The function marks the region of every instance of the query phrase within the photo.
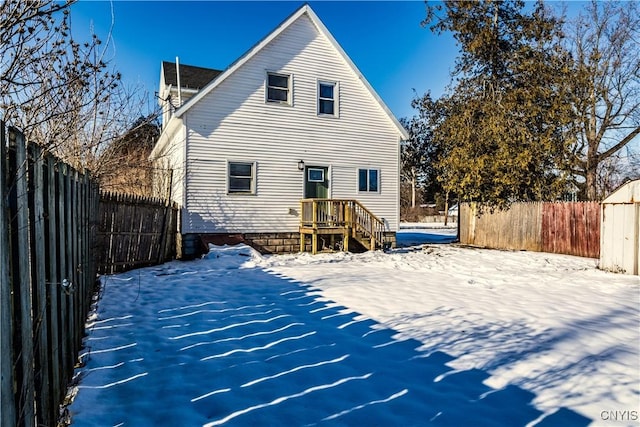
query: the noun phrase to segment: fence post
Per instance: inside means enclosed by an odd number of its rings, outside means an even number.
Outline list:
[[[75,345],[73,329],[74,329],[74,314],[73,293],[75,289],[73,258],[72,217],[72,199],[73,195],[71,182],[72,168],[66,165],[64,178],[65,196],[64,202],[66,243],[63,254],[65,258],[66,272],[66,278],[69,284],[66,293],[66,316],[65,320],[66,334],[65,342],[66,346],[67,366],[67,380],[71,379],[73,372],[73,364],[68,364],[72,360],[75,353]]]
[[[79,264],[78,257],[79,252],[78,243],[79,222],[78,203],[78,174],[74,167],[70,175],[70,182],[69,180],[71,198],[69,211],[71,220],[70,235],[71,257],[70,270],[72,279],[73,287],[71,294],[71,302],[72,306],[70,312],[73,313],[71,325],[70,336],[72,343],[72,354],[75,355],[78,353],[80,348],[77,333],[81,321],[79,318],[79,293],[81,289],[79,281],[79,272],[78,268]]]
[[[60,284],[62,280],[62,276],[59,272],[58,267],[58,241],[60,237],[57,222],[59,217],[56,202],[57,174],[55,170],[55,164],[53,156],[47,155],[47,170],[48,174],[47,187],[47,203],[48,225],[49,230],[47,243],[49,254],[49,276],[48,274],[51,319],[50,327],[51,347],[50,345],[52,361],[51,365],[52,373],[51,377],[52,385],[52,391],[54,402],[60,402],[62,395],[61,391],[64,385],[61,382],[60,370],[62,365],[60,356],[59,315],[60,308],[59,301]],[[52,409],[55,413],[56,409],[55,404]]]
[[[159,240],[159,244],[160,248],[158,252],[158,256],[157,263],[159,264],[163,262],[167,259],[167,245],[169,238],[169,230],[170,224],[168,224],[169,215],[171,211],[171,205],[169,200],[166,200],[165,206],[163,214],[163,218],[161,230],[162,233]]]
[[[468,204],[467,223],[467,236],[468,240],[465,244],[471,244],[471,245],[475,244],[476,229],[477,215],[477,207],[475,202],[471,202]]]
[[[36,348],[38,356],[36,360],[37,373],[35,377],[36,381],[37,416],[39,424],[52,425],[50,418],[51,412],[51,403],[49,357],[50,348],[48,338],[49,323],[47,317],[48,299],[46,284],[46,265],[45,240],[44,183],[42,149],[34,144],[31,150],[34,158],[33,167],[33,196],[34,214],[33,241],[34,247],[33,260],[35,264],[33,282],[33,293],[35,297],[34,319]]]
[[[9,278],[9,238],[8,234],[9,224],[6,201],[7,194],[6,187],[6,165],[7,159],[4,122],[0,121],[0,249],[0,297],[0,346],[1,350],[0,355],[0,426],[12,426],[16,424],[14,389],[13,385],[14,381],[13,369],[14,361],[12,338],[14,329],[11,300],[12,287]]]
[[[69,360],[71,359],[68,344],[68,328],[67,328],[69,312],[67,295],[63,290],[62,284],[64,280],[68,280],[67,259],[67,250],[68,246],[67,233],[66,204],[66,182],[65,173],[66,165],[59,164],[56,172],[57,178],[57,187],[58,201],[57,205],[58,215],[58,227],[59,237],[58,241],[59,257],[59,267],[58,272],[60,279],[59,292],[60,314],[59,318],[60,322],[59,328],[60,336],[60,348],[62,364],[61,368],[62,376],[61,380],[64,385],[70,378],[70,373]]]
[[[76,170],[75,176],[76,198],[74,204],[76,223],[74,230],[76,231],[75,242],[75,255],[76,259],[75,264],[77,286],[76,287],[76,323],[75,330],[76,352],[82,348],[83,326],[85,322],[84,314],[85,304],[84,298],[86,292],[84,256],[84,245],[86,226],[85,222],[84,197],[84,175]]]
[[[81,342],[83,336],[84,326],[90,305],[91,293],[93,286],[91,278],[90,259],[89,252],[90,226],[89,217],[89,209],[90,191],[89,184],[88,173],[86,169],[82,175],[82,237],[81,254],[83,290],[82,299],[81,336]]]
[[[90,221],[91,236],[90,237],[91,264],[92,280],[92,286],[96,285],[98,266],[97,253],[99,249],[97,239],[99,224],[99,212],[100,194],[98,185],[92,182],[91,187]]]
[[[35,411],[34,402],[35,396],[34,373],[34,361],[31,289],[29,229],[27,158],[24,136],[14,128],[9,128],[10,138],[15,140],[17,169],[16,178],[17,202],[17,220],[19,275],[20,285],[18,290],[19,294],[21,322],[21,343],[20,358],[22,369],[22,377],[20,395],[20,405],[21,411],[20,418],[25,426],[33,426],[35,422]]]

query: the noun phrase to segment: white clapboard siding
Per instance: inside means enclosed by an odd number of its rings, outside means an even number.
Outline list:
[[[187,131],[185,207],[182,226],[182,233],[245,232],[276,232],[297,231],[300,203],[304,190],[303,172],[297,170],[297,162],[302,159],[307,166],[330,166],[331,198],[357,198],[375,214],[386,219],[392,231],[398,229],[399,147],[400,132],[355,72],[307,16],[303,15],[271,42],[185,112],[183,118]],[[228,195],[226,173],[228,160],[257,162],[257,190],[255,195]],[[265,80],[267,71],[293,74],[293,106],[265,103]],[[337,82],[339,117],[317,116],[317,80]],[[357,193],[357,171],[359,167],[380,169],[381,187],[379,194]]]
[[[178,126],[170,133],[163,136],[169,139],[168,143],[163,145],[163,148],[154,156],[153,163],[155,169],[159,171],[172,171],[172,177],[164,176],[159,179],[161,187],[156,190],[163,192],[162,194],[157,194],[157,196],[163,197],[166,190],[165,186],[167,182],[171,181],[171,200],[181,206],[185,206],[185,194],[184,189],[186,185],[186,181],[185,176],[186,172],[185,163],[185,128],[182,126]]]

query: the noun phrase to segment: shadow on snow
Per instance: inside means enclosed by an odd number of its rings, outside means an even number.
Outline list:
[[[442,231],[435,230],[431,233],[423,232],[414,232],[401,230],[397,234],[397,244],[398,248],[403,248],[421,245],[424,244],[447,244],[455,242],[458,240],[456,233],[442,233]]]
[[[98,313],[101,318],[94,323],[86,343],[88,350],[77,397],[71,408],[74,426],[216,425],[237,426],[523,426],[537,419],[540,425],[585,426],[591,421],[565,408],[545,417],[530,403],[535,395],[513,385],[496,391],[483,384],[488,374],[478,368],[455,373],[445,364],[453,359],[442,351],[426,354],[415,350],[423,344],[413,339],[397,340],[396,332],[322,298],[313,287],[256,268],[189,270],[189,264],[177,263],[114,276],[107,281]]]

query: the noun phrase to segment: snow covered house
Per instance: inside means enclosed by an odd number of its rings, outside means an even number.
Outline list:
[[[636,275],[640,275],[640,180],[634,180],[626,183],[612,193],[602,202],[601,221],[600,268],[607,270],[623,273]]]
[[[245,242],[264,252],[278,253],[331,248],[353,249],[358,246],[370,249],[394,244],[399,222],[399,168],[400,142],[409,136],[309,5],[304,5],[224,71],[164,62],[162,67],[159,95],[163,109],[162,133],[151,155],[157,170],[163,170],[156,181],[157,188],[170,189],[170,197],[182,207],[179,228],[179,251],[184,256],[192,255],[203,242],[226,243]]]

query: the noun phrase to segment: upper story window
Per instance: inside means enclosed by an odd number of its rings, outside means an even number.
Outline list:
[[[228,194],[255,194],[255,162],[230,162],[228,164]]]
[[[267,102],[272,102],[286,104],[291,104],[291,75],[268,72],[267,75]]]
[[[318,115],[330,115],[337,116],[337,105],[336,100],[337,84],[333,82],[324,82],[320,81],[322,82],[318,82]]]
[[[370,169],[362,168],[358,170],[358,192],[379,192],[379,186],[380,174],[378,169]]]

